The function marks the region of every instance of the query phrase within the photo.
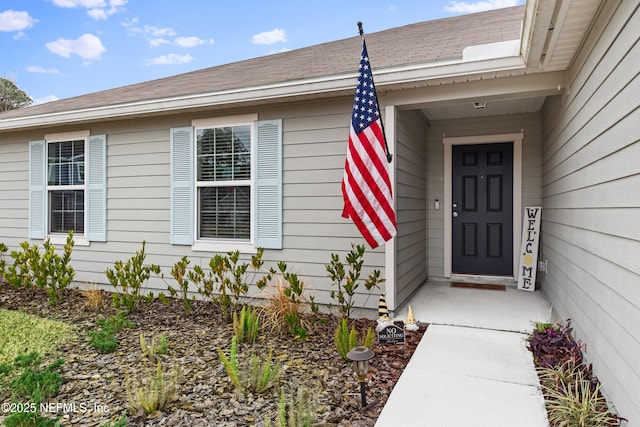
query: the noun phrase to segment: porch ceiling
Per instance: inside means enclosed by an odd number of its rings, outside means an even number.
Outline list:
[[[424,107],[422,111],[429,120],[460,119],[465,118],[495,116],[499,115],[528,113],[540,111],[546,96],[537,96],[537,97],[514,99],[492,99],[494,100],[480,99],[444,105]],[[484,104],[484,108],[478,108]]]

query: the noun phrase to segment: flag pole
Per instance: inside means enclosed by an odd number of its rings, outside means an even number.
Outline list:
[[[389,151],[385,130],[384,123],[381,116],[380,123],[382,132],[384,140],[386,152],[386,156],[388,163],[392,162],[393,155]],[[363,24],[360,20],[357,23],[359,30],[359,34],[361,38],[363,45],[365,44],[365,40],[363,28]],[[377,95],[377,91],[374,84],[373,90],[375,94],[376,100],[378,99]],[[372,78],[373,80],[373,73],[371,70]]]

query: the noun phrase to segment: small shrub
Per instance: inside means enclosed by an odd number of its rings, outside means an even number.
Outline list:
[[[590,367],[583,364],[577,363],[575,359],[568,359],[560,364],[553,367],[542,367],[538,369],[550,424],[552,427],[559,426],[599,427],[608,426],[620,426],[620,419],[616,415],[612,414],[605,399],[600,392],[600,384],[592,375]]]
[[[97,321],[101,329],[89,332],[90,341],[90,345],[100,352],[104,353],[113,352],[117,347],[117,342],[115,336],[118,332],[125,328],[131,328],[135,326],[135,324],[126,318],[128,312],[124,311],[121,311],[107,319],[101,319]]]
[[[61,294],[72,282],[76,272],[70,265],[70,260],[74,244],[72,231],[69,231],[62,256],[56,254],[54,245],[47,239],[43,244],[44,252],[41,253],[37,245],[30,246],[27,241],[20,243],[21,251],[16,250],[11,252],[13,263],[7,267],[0,270],[6,280],[15,288],[23,287],[28,289],[39,288],[46,291],[50,303],[55,305],[61,298]]]
[[[231,381],[235,389],[238,393],[242,391],[242,384],[240,383],[240,379],[238,370],[237,355],[237,341],[235,335],[232,339],[229,359],[218,347],[217,351],[225,370]]]
[[[4,421],[6,426],[50,426],[57,425],[57,419],[50,419],[43,417],[40,413],[40,404],[48,398],[55,395],[60,389],[62,382],[61,370],[65,359],[57,359],[45,368],[41,368],[42,358],[37,352],[17,356],[11,364],[0,365],[0,386],[7,389],[11,394],[15,402],[23,403],[30,406],[28,411],[11,413]]]
[[[152,337],[151,341],[148,344],[146,341],[143,334],[141,332],[140,336],[140,340],[141,350],[144,356],[148,357],[150,359],[155,360],[157,357],[159,355],[168,353],[168,346],[165,333],[159,336],[161,337]]]
[[[533,354],[534,361],[538,366],[547,367],[559,366],[568,360],[573,360],[578,364],[583,361],[582,350],[582,344],[575,341],[571,335],[572,331],[569,319],[566,326],[558,324],[536,323],[533,331],[527,339],[527,344],[529,349]]]
[[[186,256],[183,256],[180,261],[176,262],[173,267],[171,273],[172,276],[178,285],[178,290],[169,285],[167,287],[169,294],[173,297],[179,296],[182,300],[185,313],[190,314],[192,305],[191,303],[194,298],[193,296],[191,301],[188,294],[189,288],[189,282],[187,269],[190,262]]]
[[[237,312],[233,312],[233,325],[235,337],[237,338],[237,342],[241,343],[245,341],[253,342],[257,338],[259,329],[259,321],[257,313],[255,309],[243,306],[239,316]]]
[[[6,271],[6,264],[5,255],[8,250],[8,248],[5,243],[0,242],[0,288],[4,282],[4,278]]]
[[[279,372],[280,367],[279,363],[273,364],[273,354],[271,348],[265,359],[262,361],[259,355],[252,355],[250,363],[239,364],[237,356],[237,343],[235,335],[232,339],[229,359],[220,348],[217,349],[218,354],[228,376],[233,386],[236,393],[240,393],[247,389],[260,394],[273,386]]]
[[[240,263],[240,251],[230,251],[225,255],[217,254],[208,261],[210,270],[206,272],[199,266],[194,266],[192,271],[188,271],[188,277],[196,286],[200,295],[206,299],[210,300],[219,306],[224,315],[237,310],[241,299],[247,296],[249,289],[249,267],[255,275],[263,264],[262,257],[264,249],[258,248],[256,255],[252,256],[251,262]]]
[[[288,403],[285,396],[284,387],[281,388],[280,396],[277,408],[275,423],[276,427],[311,427],[313,424],[313,416],[312,412],[314,396],[306,386],[295,387],[295,394]],[[265,426],[271,426],[271,419],[265,419]]]
[[[268,355],[264,360],[260,360],[259,356],[254,354],[251,359],[251,361],[248,386],[251,390],[257,393],[262,393],[272,387],[276,380],[280,367],[279,363],[272,364],[273,358],[272,349],[270,348]]]
[[[348,328],[348,320],[345,318],[341,318],[338,326],[336,329],[334,336],[334,340],[338,353],[343,359],[348,360],[347,353],[358,345],[358,335],[355,327]],[[366,332],[361,345],[371,349],[375,340],[375,334],[372,328],[369,327]]]
[[[346,256],[346,261],[349,268],[345,271],[345,265],[340,259],[339,254],[331,254],[331,262],[325,266],[333,285],[338,289],[330,292],[330,297],[338,303],[340,314],[345,317],[350,318],[352,308],[354,304],[353,298],[360,284],[361,271],[364,263],[364,258],[365,246],[352,244],[352,249]],[[380,270],[374,270],[363,282],[368,292],[375,288],[379,288],[379,284],[383,283],[384,279],[380,278]]]
[[[134,311],[142,300],[149,302],[153,299],[153,294],[149,293],[146,297],[142,295],[141,291],[153,272],[160,276],[161,271],[159,266],[154,264],[148,265],[143,264],[146,258],[145,248],[146,242],[143,240],[141,249],[137,251],[131,258],[124,263],[120,260],[115,261],[113,269],[107,268],[105,273],[111,285],[115,288],[117,292],[113,294],[113,301],[116,308],[123,306],[127,308],[130,312]]]
[[[145,378],[138,378],[137,383],[132,386],[128,377],[126,383],[127,395],[130,408],[134,414],[143,411],[147,414],[151,414],[158,410],[166,408],[174,399],[177,391],[178,371],[174,369],[169,373],[169,379],[165,378],[166,374],[164,372],[160,361],[157,361],[156,368],[148,372]]]

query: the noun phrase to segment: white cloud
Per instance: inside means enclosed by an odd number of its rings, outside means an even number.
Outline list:
[[[282,47],[284,48],[277,49],[269,52],[267,53],[269,54],[276,54],[286,52],[291,50],[292,49]]]
[[[287,37],[284,29],[274,29],[274,30],[257,34],[252,37],[252,42],[256,44],[271,44],[279,42],[287,42]]]
[[[42,98],[40,98],[34,99],[32,105],[37,105],[55,101],[59,99],[55,96],[53,95],[49,95]]]
[[[32,27],[38,20],[30,16],[28,12],[24,11],[6,10],[8,11],[0,12],[0,31],[8,32],[15,31],[20,31]]]
[[[170,42],[171,41],[161,38],[151,38],[153,39],[148,39],[148,42],[150,46],[154,47],[158,47],[165,44],[169,44]]]
[[[507,7],[515,6],[521,3],[521,0],[487,0],[485,1],[468,2],[464,1],[450,1],[448,5],[444,6],[445,11],[460,13],[473,13]]]
[[[88,9],[87,14],[94,19],[99,20],[106,20],[111,15],[115,14],[124,10],[124,6],[127,4],[128,0],[107,0],[109,1],[101,0],[53,0],[53,4],[60,7],[71,8],[82,7]]]
[[[106,49],[98,37],[90,34],[85,34],[74,40],[60,38],[55,41],[47,43],[46,46],[50,51],[63,57],[68,58],[73,54],[77,55],[82,58],[88,60],[100,59],[101,54],[106,51]]]
[[[27,70],[27,72],[35,73],[50,74],[60,74],[60,71],[55,68],[47,68],[40,66],[28,66],[26,70]]]
[[[177,37],[174,41],[174,45],[175,45],[186,48],[194,47],[205,43],[205,41],[197,37],[193,36],[191,37]]]
[[[106,20],[108,17],[107,11],[105,9],[95,8],[94,9],[90,9],[87,13],[89,16],[96,20]]]
[[[52,3],[59,7],[69,8],[82,7],[88,8],[101,7],[107,6],[104,0],[53,0]]]
[[[193,61],[195,59],[190,55],[169,54],[167,55],[162,55],[147,61],[147,65],[171,65],[188,63]]]

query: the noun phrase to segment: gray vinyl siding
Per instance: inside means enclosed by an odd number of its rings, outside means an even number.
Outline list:
[[[640,426],[640,244],[640,126],[640,109],[638,104],[640,59],[638,2],[611,1],[606,3],[575,61],[567,73],[567,91],[549,100],[543,110],[544,145],[543,150],[543,197],[541,253],[548,262],[549,273],[543,276],[543,290],[550,299],[559,319],[571,319],[576,337],[586,344],[586,356],[603,384],[604,390],[622,416],[629,419],[629,427]]]
[[[444,188],[444,154],[443,135],[453,137],[500,134],[524,132],[522,159],[522,207],[541,205],[541,157],[540,150],[541,142],[540,119],[539,114],[535,113],[524,114],[448,120],[430,121],[428,152],[428,183],[429,199],[428,208],[429,264],[428,269],[429,277],[444,277],[444,218],[443,214]],[[515,233],[520,233],[522,224],[514,224]],[[440,202],[440,209],[435,211],[434,202],[437,198]]]
[[[353,243],[365,244],[351,220],[341,218],[342,206],[341,182],[346,154],[352,99],[345,97],[336,100],[261,109],[225,112],[219,116],[257,112],[260,120],[283,118],[283,250],[265,250],[266,265],[275,267],[278,261],[286,261],[290,271],[298,274],[319,303],[330,303],[331,284],[325,268],[333,253],[339,253],[342,259]],[[95,283],[111,288],[103,272],[117,260],[127,260],[146,242],[147,262],[161,265],[166,281],[170,281],[170,267],[184,255],[188,256],[192,264],[207,266],[213,253],[191,251],[190,246],[170,245],[170,128],[190,125],[192,119],[215,116],[210,114],[169,116],[158,119],[140,119],[96,124],[54,130],[60,132],[90,129],[91,134],[107,134],[107,242],[92,242],[89,247],[75,245],[71,265],[77,270],[76,281]],[[20,134],[2,137],[0,144],[0,225],[0,240],[15,249],[19,242],[28,240],[28,141],[42,138],[46,130],[34,135]],[[363,277],[367,276],[373,268],[379,269],[384,277],[384,247],[373,251],[367,247]],[[371,298],[361,285],[356,298],[356,305],[377,306],[379,292],[384,291],[384,285]],[[150,282],[150,290],[156,292],[167,288],[164,281],[156,279]]]
[[[428,257],[427,244],[428,233],[427,226],[427,121],[423,114],[417,110],[410,111],[399,111],[396,120],[396,151],[394,157],[396,168],[396,190],[395,198],[397,215],[398,233],[395,240],[396,252],[396,307],[408,298],[427,278],[427,261]]]
[[[29,194],[29,178],[28,174],[29,168],[29,149],[28,140],[21,142],[9,136],[0,140],[0,232],[2,236],[0,240],[11,247],[17,246],[19,242],[27,238]]]

